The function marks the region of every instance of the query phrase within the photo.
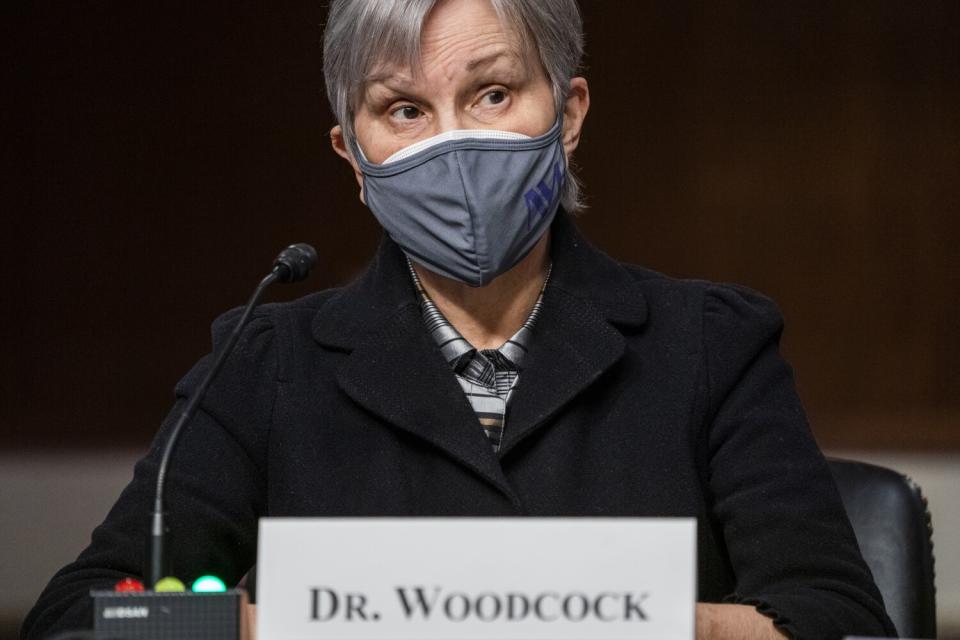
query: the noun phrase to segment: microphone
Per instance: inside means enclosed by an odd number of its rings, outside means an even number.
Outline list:
[[[279,281],[285,283],[298,282],[306,278],[317,261],[317,254],[315,249],[307,244],[300,243],[289,246],[278,255],[273,264],[274,271],[279,271]]]
[[[155,497],[150,529],[147,576],[150,586],[154,587],[166,574],[166,530],[163,494],[167,468],[178,437],[182,429],[191,419],[196,412],[210,385],[236,344],[253,311],[267,287],[277,281],[286,283],[297,282],[306,278],[318,260],[316,250],[308,244],[293,244],[282,251],[275,260],[269,274],[261,280],[248,302],[227,341],[216,355],[211,366],[180,415],[165,446],[157,475]]]

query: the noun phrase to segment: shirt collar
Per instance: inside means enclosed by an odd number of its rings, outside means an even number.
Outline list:
[[[432,337],[440,348],[443,355],[455,372],[468,374],[481,380],[492,377],[494,369],[522,369],[524,359],[529,349],[532,335],[532,330],[541,311],[543,295],[550,278],[552,267],[551,263],[537,299],[530,313],[521,328],[497,349],[479,351],[472,345],[452,326],[426,292],[409,258],[406,258],[407,266],[420,300],[422,316]]]

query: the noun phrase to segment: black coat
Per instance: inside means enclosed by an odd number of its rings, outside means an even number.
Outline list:
[[[255,561],[257,519],[261,516],[692,516],[698,519],[699,600],[752,603],[797,637],[822,638],[893,633],[879,594],[864,563],[824,459],[812,439],[789,368],[777,351],[782,319],[772,302],[742,287],[672,279],[638,267],[619,264],[586,243],[567,215],[560,211],[551,230],[552,273],[528,358],[511,402],[498,460],[452,372],[426,330],[402,252],[386,238],[367,272],[351,285],[260,309],[178,445],[168,479],[167,502],[174,542],[173,573],[185,579],[212,572],[236,583]],[[88,589],[141,571],[159,452],[174,419],[210,361],[205,357],[177,386],[178,402],[131,482],[78,560],[57,573],[24,624],[24,637],[38,638],[54,629],[90,625]],[[222,343],[238,315],[232,311],[214,324],[214,345]]]

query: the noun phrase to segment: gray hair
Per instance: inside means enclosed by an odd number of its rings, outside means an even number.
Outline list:
[[[330,6],[324,36],[324,72],[327,91],[333,112],[348,141],[354,140],[353,118],[368,77],[376,65],[385,60],[404,60],[414,69],[419,62],[421,30],[427,16],[439,0],[333,0]],[[521,34],[528,33],[532,38],[541,62],[550,80],[558,113],[562,109],[570,88],[570,80],[578,71],[583,53],[583,37],[582,22],[576,0],[489,0],[498,15]],[[568,164],[567,178],[561,202],[568,212],[577,213],[583,208],[578,180],[570,167],[572,160]]]

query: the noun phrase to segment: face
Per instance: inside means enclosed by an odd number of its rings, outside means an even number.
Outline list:
[[[419,141],[447,131],[461,129],[495,129],[535,136],[545,133],[556,120],[555,104],[551,85],[535,51],[524,43],[520,35],[504,27],[488,0],[441,0],[429,14],[421,34],[421,67],[415,71],[406,66],[382,65],[374,69],[357,106],[354,127],[358,143],[370,162],[380,163],[397,151]],[[564,145],[568,158],[576,147],[589,102],[586,79],[574,78],[571,82],[571,93],[564,103]],[[362,175],[338,126],[331,131],[331,139],[335,150],[351,163],[362,189]]]

